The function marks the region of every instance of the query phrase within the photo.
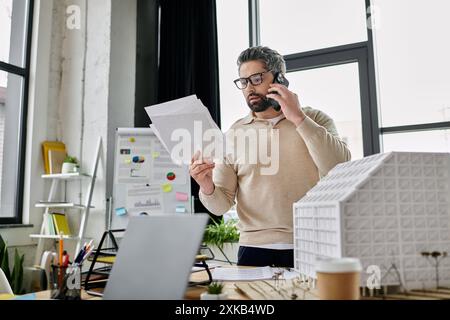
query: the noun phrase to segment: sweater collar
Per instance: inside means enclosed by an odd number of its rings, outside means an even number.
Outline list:
[[[251,110],[248,115],[244,118],[242,124],[245,125],[249,124],[256,120],[257,118]],[[283,116],[280,120],[285,118],[284,114],[282,114]],[[262,120],[264,119],[259,119]]]

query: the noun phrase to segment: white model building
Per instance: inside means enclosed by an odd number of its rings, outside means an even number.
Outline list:
[[[316,278],[314,264],[316,257],[356,257],[360,259],[363,266],[361,285],[365,287],[368,276],[366,272],[368,266],[373,265],[380,266],[382,285],[403,285],[408,289],[432,288],[436,286],[436,270],[433,266],[434,258],[422,256],[422,252],[450,252],[450,153],[424,153],[392,152],[367,157],[360,160],[339,164],[300,200],[293,205],[294,217],[294,264],[295,270],[308,277]],[[442,258],[439,267],[439,286],[450,286],[450,258]],[[395,272],[394,264],[399,273]]]

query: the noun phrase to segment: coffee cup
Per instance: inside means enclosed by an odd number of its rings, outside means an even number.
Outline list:
[[[328,258],[326,259],[320,259],[316,260],[317,287],[320,300],[358,300],[360,297],[360,276],[362,268],[359,258]]]

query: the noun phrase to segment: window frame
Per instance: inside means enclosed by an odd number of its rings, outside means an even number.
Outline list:
[[[364,156],[372,155],[379,152],[379,130],[377,125],[378,121],[377,116],[377,107],[376,102],[371,99],[371,92],[369,76],[370,76],[367,45],[365,42],[357,43],[313,51],[289,55],[284,56],[286,62],[287,72],[292,72],[345,64],[350,63],[358,63],[360,92],[361,114],[362,127],[363,147]]]
[[[382,136],[387,134],[450,129],[450,121],[421,123],[410,125],[389,126],[383,127],[379,120],[379,111],[377,99],[377,85],[373,36],[372,28],[366,28],[368,37],[367,41],[363,42],[321,49],[305,52],[292,54],[284,56],[287,66],[287,72],[311,69],[350,62],[358,62],[359,66],[360,80],[361,108],[364,157],[381,152]],[[249,32],[250,38],[249,45],[252,46],[260,45],[260,33],[259,0],[248,0],[249,12]],[[367,22],[371,17],[370,8],[372,4],[372,0],[365,0],[366,16]]]
[[[0,217],[0,225],[11,224],[22,224],[23,216],[23,204],[24,182],[25,167],[26,147],[27,118],[28,112],[28,96],[30,72],[31,49],[34,8],[34,0],[28,0],[28,6],[25,45],[25,63],[23,68],[6,62],[0,61],[0,71],[13,74],[23,78],[22,103],[22,114],[19,125],[19,142],[18,163],[17,190],[15,198],[15,217]]]
[[[320,49],[304,52],[295,53],[283,56],[286,62],[287,73],[292,72],[349,63],[354,62],[358,62],[361,106],[361,113],[363,144],[364,157],[380,152],[380,132],[378,117],[377,91],[376,82],[372,30],[366,27],[367,33],[367,41]],[[259,12],[259,0],[249,0],[249,17],[250,39],[250,46],[260,45]],[[370,19],[370,12],[368,9],[371,5],[370,0],[365,0],[366,14],[366,19]]]

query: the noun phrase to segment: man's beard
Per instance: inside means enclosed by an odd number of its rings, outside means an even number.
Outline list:
[[[260,94],[254,93],[255,94],[251,94],[248,98],[247,103],[250,109],[254,112],[262,112],[266,110],[270,107],[272,106],[271,102],[264,96]],[[259,102],[254,104],[250,103],[250,99],[252,96],[256,96],[260,98],[260,100]]]

